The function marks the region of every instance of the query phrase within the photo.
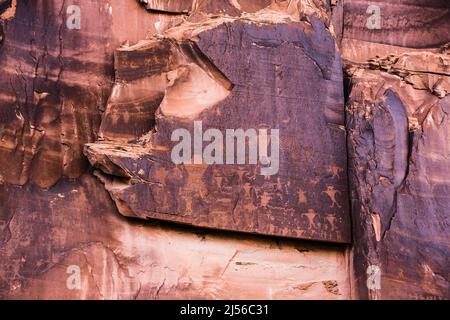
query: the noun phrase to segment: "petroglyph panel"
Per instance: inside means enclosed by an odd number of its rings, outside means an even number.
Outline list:
[[[113,92],[125,92],[135,100],[140,96],[145,97],[145,104],[160,105],[151,117],[155,128],[137,135],[132,122],[110,124],[111,115],[118,110],[115,104],[108,104],[101,127],[106,129],[102,141],[86,145],[85,152],[93,166],[99,169],[96,174],[104,183],[122,214],[146,219],[153,218],[204,227],[307,239],[346,243],[350,241],[350,227],[348,205],[342,74],[341,66],[333,36],[321,20],[311,16],[311,24],[292,20],[280,13],[275,23],[255,14],[244,21],[229,17],[212,18],[197,24],[189,24],[170,29],[163,36],[118,49],[115,56],[116,82]],[[269,135],[279,129],[279,160],[271,175],[263,172],[266,165],[260,156],[255,164],[250,161],[251,140],[247,140],[245,147],[246,162],[228,162],[225,158],[231,147],[226,142],[226,133],[229,129],[266,130]],[[201,158],[211,141],[201,141],[198,149],[194,146],[191,151],[193,162],[177,164],[173,162],[171,151],[178,143],[171,138],[173,133],[183,128],[190,138],[189,147],[203,134],[213,128],[220,139],[218,150],[224,155],[220,163],[210,164]],[[124,119],[133,117],[134,111],[122,109],[118,115]],[[267,146],[270,154],[276,139],[272,136]],[[146,92],[142,91],[142,83],[152,83]],[[194,131],[195,124],[201,122],[201,132]],[[113,101],[121,98],[113,95]]]

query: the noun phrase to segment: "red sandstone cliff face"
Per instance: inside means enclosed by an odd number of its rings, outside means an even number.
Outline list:
[[[449,89],[449,4],[445,1],[401,1],[394,5],[386,1],[246,0],[215,1],[205,0],[77,2],[46,0],[29,2],[0,0],[0,175],[0,298],[124,299],[199,298],[333,299],[368,298],[449,299],[448,244],[448,135],[446,130]],[[172,132],[183,127],[194,136],[193,121],[202,121],[203,129],[279,129],[279,169],[272,175],[260,175],[261,164],[174,164],[171,160]]]
[[[169,30],[161,36],[118,50],[115,56],[116,82],[101,124],[102,140],[86,146],[85,153],[93,166],[100,169],[98,173],[122,214],[133,217],[155,218],[204,227],[345,243],[350,242],[350,219],[348,207],[342,75],[340,62],[332,35],[321,21],[312,19],[312,26],[305,22],[297,22],[280,12],[247,16],[244,20],[233,18],[209,18],[199,23],[185,23]],[[279,144],[279,158],[269,166],[257,161],[253,163],[228,163],[229,154],[234,154],[234,141],[223,135],[227,130],[240,128],[260,134],[261,130],[279,130],[279,137],[271,136],[269,155],[274,156],[274,144]],[[214,165],[207,162],[208,141],[201,142],[201,159],[190,164],[174,164],[172,151],[176,144],[172,139],[173,131],[185,129],[193,139],[210,129],[216,130]],[[140,97],[138,108],[147,105],[145,127],[140,127],[140,110],[137,115],[129,103]],[[252,157],[250,140],[245,149],[245,156]],[[153,87],[144,98],[141,92],[145,85]],[[320,135],[324,138],[320,146],[315,144],[315,137]],[[308,86],[316,87],[316,92],[308,91]],[[196,120],[201,132],[195,132]],[[301,192],[305,199],[298,199]],[[259,156],[263,150],[259,144]]]
[[[134,1],[105,3],[78,3],[81,15],[80,29],[67,29],[67,4],[60,1],[38,1],[31,4],[17,3],[14,15],[3,23],[5,35],[1,53],[5,74],[2,78],[2,131],[1,252],[0,294],[4,298],[90,298],[103,299],[214,298],[316,298],[337,299],[350,298],[350,273],[346,247],[214,232],[146,222],[142,223],[120,217],[120,213],[126,213],[118,200],[110,198],[114,189],[104,186],[88,166],[87,159],[82,153],[83,146],[90,142],[116,142],[126,155],[127,144],[144,136],[155,126],[156,112],[163,98],[177,97],[177,91],[165,95],[166,75],[144,59],[173,60],[167,51],[161,51],[159,55],[135,55],[131,45],[156,33],[161,33],[186,19],[185,9],[147,6],[148,12]],[[299,55],[318,83],[323,82],[325,103],[320,108],[330,108],[329,119],[343,125],[343,116],[342,75],[331,34],[326,35],[328,40],[323,45],[326,51],[311,56],[325,66],[334,65],[333,71],[326,76],[329,80],[321,80],[323,71],[304,55]],[[282,4],[275,7],[275,13],[268,13],[266,27],[274,26],[271,37],[260,39],[260,52],[270,53],[273,34],[288,18],[279,19],[276,15],[292,15],[298,21],[298,8]],[[221,14],[225,11],[234,16],[230,23],[243,13],[231,4],[222,6],[217,2],[203,2],[198,9],[190,8],[192,22],[203,23],[212,14]],[[207,60],[200,56],[200,61],[181,62],[171,74],[200,75],[192,81],[206,80],[207,89],[217,81],[217,75],[209,80]],[[119,47],[132,71],[128,72],[114,61],[113,53]],[[305,24],[286,26],[277,41],[282,41],[292,30],[302,35]],[[257,11],[271,4],[242,2],[242,10]],[[112,177],[121,176],[119,167],[112,164],[112,172],[104,162],[100,168]],[[145,186],[137,169],[130,185]],[[227,95],[231,88],[225,80],[218,88]],[[71,282],[72,271],[81,275],[80,283]],[[340,132],[340,149],[344,149],[343,129],[331,129]],[[224,45],[236,40],[237,34],[222,41]],[[344,206],[346,193],[343,188],[339,206]],[[344,221],[349,218],[348,211],[338,211]],[[164,11],[184,11],[179,15],[166,15]],[[273,86],[268,97],[275,98],[277,89]],[[307,195],[295,195],[293,205]],[[250,92],[255,92],[260,84],[254,81]],[[147,170],[148,180],[158,178]],[[280,69],[276,80],[280,81],[284,70]],[[262,27],[254,27],[250,32],[261,32]],[[212,96],[211,105],[217,99],[216,90]],[[335,238],[348,241],[349,230],[345,237]],[[279,90],[283,90],[283,82],[278,82]],[[336,172],[343,179],[341,167]],[[336,97],[327,93],[335,89]],[[247,228],[242,221],[237,227]],[[199,212],[195,206],[191,216]],[[229,60],[238,54],[232,51]],[[320,51],[321,42],[315,41]],[[27,26],[20,21],[30,21]]]
[[[370,266],[380,268],[382,283],[381,290],[369,291],[370,295],[385,298],[445,298],[448,292],[448,196],[447,167],[448,141],[449,74],[446,70],[450,60],[448,55],[418,52],[372,61],[367,67],[359,66],[348,69],[352,82],[348,106],[349,153],[351,166],[353,212],[355,221],[354,238],[355,267],[358,281],[366,282],[366,269]]]
[[[372,2],[377,6],[371,8],[373,17],[379,16],[378,27],[363,27],[365,2],[355,1],[344,1],[344,22],[342,48],[348,86],[347,119],[349,170],[353,224],[353,263],[355,270],[355,281],[361,298],[408,299],[448,299],[449,287],[449,249],[447,244],[450,236],[448,190],[448,146],[447,115],[450,81],[448,45],[449,41],[450,6],[447,1],[400,1],[393,5],[385,1]]]
[[[337,1],[343,4],[342,27],[342,40],[341,51],[344,58],[353,61],[363,62],[375,57],[423,50],[433,51],[449,42],[450,36],[450,20],[449,3],[445,0],[401,0],[393,2],[385,0],[367,1],[353,0]]]
[[[2,109],[1,122],[2,141],[0,149],[1,180],[7,183],[23,185],[29,182],[43,188],[51,188],[61,177],[78,178],[86,169],[88,163],[82,155],[83,144],[96,140],[101,114],[111,90],[113,71],[113,51],[125,40],[136,41],[145,37],[146,33],[154,28],[154,23],[160,18],[149,16],[132,1],[113,3],[95,2],[83,5],[83,9],[80,13],[80,29],[69,29],[71,12],[69,5],[62,1],[35,1],[28,3],[12,1],[13,7],[1,14],[6,18],[2,21],[4,38],[1,50],[2,69],[3,74],[0,80]],[[126,23],[130,20],[136,23]]]

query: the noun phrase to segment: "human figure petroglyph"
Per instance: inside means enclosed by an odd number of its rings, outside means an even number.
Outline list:
[[[302,213],[307,216],[309,224],[311,227],[314,223],[314,219],[318,213],[316,212],[312,209],[307,209],[309,210],[305,213]]]
[[[327,189],[321,193],[325,193],[330,199],[332,203],[330,207],[331,208],[332,208],[336,205],[338,208],[342,208],[341,207],[337,201],[336,199],[336,195],[341,192],[336,190],[333,186],[327,186]]]
[[[298,203],[301,204],[306,204],[307,202],[306,192],[303,190],[301,188],[298,192]]]
[[[305,151],[304,155],[306,159],[306,161],[311,161],[311,160],[313,157],[313,152],[311,148],[310,147],[306,147],[308,148],[305,148]]]
[[[336,229],[335,226],[336,216],[333,214],[331,213],[327,215],[327,218],[326,218],[329,224],[331,229],[333,230]]]
[[[243,185],[243,189],[245,193],[245,194],[250,195],[251,185],[250,183],[247,183]]]

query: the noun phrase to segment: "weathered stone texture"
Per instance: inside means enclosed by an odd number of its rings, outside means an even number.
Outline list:
[[[362,298],[404,299],[448,299],[450,266],[449,261],[450,253],[448,245],[450,232],[449,219],[450,200],[449,149],[450,120],[448,116],[450,105],[449,95],[450,73],[448,68],[450,61],[448,54],[433,54],[426,51],[372,60],[367,67],[349,67],[347,71],[351,78],[350,93],[347,109],[347,119],[352,206],[354,227],[354,264],[357,287]],[[368,288],[366,284],[368,276],[366,272],[369,266],[378,266],[381,271],[381,287]]]
[[[399,54],[403,52],[418,50],[436,50],[450,41],[450,2],[446,0],[402,0],[398,1],[380,0],[371,1],[367,0],[343,0],[343,6],[344,14],[342,15],[343,37],[341,48],[343,57],[349,60],[363,62],[370,58],[392,54]],[[371,23],[378,15],[380,19],[379,25]]]
[[[163,225],[127,219],[119,214],[109,196],[97,179],[89,174],[81,177],[78,182],[62,180],[49,191],[30,186],[21,187],[2,185],[0,191],[0,298],[17,299],[262,299],[350,299],[350,284],[346,247],[229,234]],[[79,266],[81,273],[81,290],[69,290],[66,283],[70,274],[69,266]]]
[[[44,188],[52,187],[62,176],[76,178],[87,169],[88,164],[82,153],[82,148],[85,143],[96,140],[102,113],[111,90],[113,77],[113,50],[125,40],[136,41],[145,37],[148,31],[157,32],[153,23],[164,21],[158,16],[150,16],[133,1],[113,1],[108,3],[100,1],[80,3],[80,29],[70,29],[65,26],[71,12],[67,13],[68,4],[61,0],[41,1],[12,1],[13,6],[5,8],[0,20],[0,36],[3,40],[0,49],[0,59],[2,67],[0,102],[2,106],[0,113],[0,180],[9,183],[23,185],[29,182]],[[135,20],[132,25],[126,20]]]
[[[0,0],[0,299],[351,299],[450,299],[449,278],[450,94],[450,0],[133,0],[85,1],[45,0]],[[202,120],[203,129],[280,129],[280,169],[276,176],[261,176],[257,165],[174,165],[170,160],[171,132],[178,127],[192,130],[194,120]],[[80,7],[80,29],[67,26],[71,4]],[[66,283],[73,267],[80,268],[81,289],[70,289]],[[278,238],[273,236],[318,240],[337,244]],[[266,236],[214,230],[210,228],[262,234]]]
[[[92,164],[111,176],[118,175],[120,180],[105,176],[101,178],[123,215],[144,218],[154,218],[205,227],[344,243],[350,241],[350,225],[348,208],[342,74],[340,61],[332,35],[321,20],[311,16],[311,24],[292,21],[289,16],[279,13],[274,21],[257,15],[249,16],[243,21],[233,18],[213,18],[200,23],[183,25],[167,30],[164,36],[140,42],[136,45],[119,49],[115,55],[116,83],[101,125],[105,132],[100,142],[87,145],[85,152]],[[210,128],[217,129],[224,135],[227,129],[259,130],[280,130],[280,151],[279,170],[272,175],[262,173],[262,164],[174,164],[170,153],[176,143],[171,141],[171,133],[182,127],[194,135],[194,121],[202,121],[203,132]],[[141,130],[139,117],[129,105],[138,100],[138,106],[149,106],[143,123],[149,126],[154,122],[156,127]],[[116,98],[123,99],[120,105],[127,107],[120,110],[115,102]],[[230,145],[223,146],[222,163]],[[250,157],[249,142],[245,154]],[[136,140],[131,146],[124,143]],[[144,85],[153,89],[144,91]]]
[[[116,209],[123,211],[123,204],[113,202],[102,184],[88,168],[88,162],[80,150],[85,143],[97,141],[120,144],[123,155],[143,151],[138,139],[144,142],[157,123],[156,111],[165,100],[174,99],[178,89],[166,95],[166,75],[161,73],[164,65],[177,68],[180,76],[194,74],[193,81],[204,80],[205,84],[218,83],[216,94],[228,97],[233,88],[242,88],[242,73],[220,64],[218,53],[208,54],[217,60],[209,63],[205,57],[207,41],[198,46],[190,47],[191,42],[185,41],[182,55],[192,53],[185,62],[174,64],[164,60],[173,56],[144,53],[141,57],[133,44],[166,30],[186,20],[200,24],[214,14],[233,13],[217,34],[204,32],[203,39],[220,34],[222,44],[238,44],[234,38],[224,36],[225,26],[233,26],[235,35],[249,33],[269,34],[252,46],[249,36],[245,45],[259,49],[252,51],[262,59],[272,50],[300,52],[300,61],[315,80],[323,82],[321,116],[341,135],[335,148],[342,148],[343,100],[339,80],[341,72],[329,24],[327,4],[308,1],[209,1],[191,5],[190,1],[147,1],[147,12],[136,1],[78,2],[81,15],[80,29],[67,29],[68,3],[63,1],[12,1],[0,2],[0,59],[3,73],[0,79],[0,267],[0,298],[5,299],[142,299],[207,298],[304,299],[309,298],[350,299],[350,278],[347,247],[343,245],[320,244],[209,231],[147,221],[138,221],[122,217]],[[95,174],[103,179],[113,176],[129,179],[131,172],[100,156],[93,164],[100,169]],[[72,290],[66,285],[73,266],[81,268],[81,289]],[[296,37],[300,34],[307,54],[293,44],[282,45],[283,37]],[[269,23],[249,23],[246,15],[260,10]],[[117,57],[121,64],[114,75],[113,51],[120,46]],[[329,179],[335,174],[345,177],[341,169],[332,167]],[[280,67],[279,89],[287,83],[288,77],[282,82],[281,71],[292,72]],[[289,16],[295,24],[294,28],[277,16]],[[344,189],[336,200],[344,206],[345,193]],[[141,69],[141,59],[156,63]],[[168,113],[178,111],[169,103],[164,110]],[[275,88],[269,88],[267,98],[274,99]],[[179,40],[172,36],[164,36],[175,40],[169,46],[171,51]],[[348,241],[348,231],[339,241]],[[136,62],[141,74],[132,69]],[[279,36],[276,24],[283,25]],[[100,176],[101,169],[111,176]],[[128,60],[131,70],[124,68]],[[272,19],[275,28],[269,31]],[[160,52],[167,54],[167,46]]]

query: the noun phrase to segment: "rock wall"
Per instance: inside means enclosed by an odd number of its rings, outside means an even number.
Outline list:
[[[448,145],[447,114],[450,83],[448,43],[450,39],[450,4],[446,1],[399,1],[394,4],[384,1],[368,1],[344,1],[344,31],[342,45],[342,53],[346,72],[348,151],[353,224],[353,262],[355,273],[355,284],[360,298],[383,299],[448,299],[450,274],[448,241],[450,233],[449,223],[448,180]]]
[[[128,219],[121,216],[101,183],[90,174],[84,174],[76,181],[60,180],[50,191],[29,185],[22,187],[6,185],[1,186],[0,194],[2,222],[0,232],[0,298],[5,299],[245,299],[348,299],[350,295],[350,275],[346,249],[339,246],[229,234]],[[77,270],[81,276],[79,287],[70,277]]]
[[[0,299],[449,299],[449,260],[448,142],[450,6],[446,0],[357,1],[353,0],[117,0],[88,2],[79,0],[0,1]],[[272,163],[213,165],[207,163],[173,164],[169,155],[174,145],[170,133],[182,127],[194,136],[193,121],[201,121],[205,129],[280,129],[280,166],[274,175],[260,175],[259,169]],[[250,150],[243,154],[250,160]]]
[[[342,69],[333,36],[322,21],[312,18],[312,26],[305,22],[296,22],[279,11],[247,15],[245,20],[225,17],[217,18],[212,17],[197,23],[184,23],[157,37],[118,50],[115,56],[116,82],[100,127],[101,139],[95,143],[86,145],[85,153],[93,166],[100,169],[98,173],[122,214],[133,217],[162,219],[204,227],[343,243],[350,243],[350,221],[347,182]],[[174,151],[178,143],[173,138],[181,129],[189,138],[188,146],[175,155],[188,153],[188,163],[174,164]],[[272,158],[272,163],[262,163],[261,156],[264,152],[262,133],[272,142],[266,155]],[[319,145],[316,139],[320,134],[323,139]],[[145,91],[145,85],[154,89]],[[242,148],[242,161],[238,158]],[[237,132],[242,131],[242,140]]]
[[[366,269],[371,268],[382,274],[380,289],[369,290],[369,294],[383,298],[445,298],[448,293],[448,213],[449,204],[448,195],[448,121],[447,110],[449,106],[448,92],[450,81],[446,66],[450,61],[448,55],[421,52],[392,57],[387,60],[372,61],[373,69],[357,68],[350,70],[352,85],[348,108],[349,151],[353,192],[352,196],[355,227],[355,266],[359,271],[358,281],[367,282]]]
[[[0,52],[3,73],[1,77],[0,156],[1,167],[0,218],[0,298],[5,299],[159,299],[186,298],[349,299],[351,295],[348,246],[210,231],[149,221],[138,221],[120,216],[122,207],[113,201],[95,172],[89,169],[87,159],[82,153],[83,146],[88,142],[121,141],[124,147],[152,129],[155,123],[155,111],[159,107],[158,84],[154,82],[133,83],[132,89],[120,87],[121,70],[114,66],[113,52],[119,47],[128,52],[134,43],[181,23],[189,17],[193,23],[203,23],[210,15],[227,13],[235,18],[272,6],[265,19],[274,23],[282,22],[277,15],[298,17],[299,4],[244,1],[237,3],[206,1],[200,3],[147,1],[142,8],[136,1],[74,2],[52,1],[14,2],[14,13],[2,19],[2,29],[5,35]],[[343,126],[343,95],[337,94],[337,108],[329,104],[331,121],[336,109]],[[322,20],[326,8],[318,9],[309,3],[305,10],[316,10]],[[331,75],[332,81],[339,82],[340,66],[335,64],[336,74]],[[270,52],[271,44],[261,41],[262,51]],[[234,35],[223,43],[236,40]],[[73,276],[77,274],[81,277],[78,282]],[[335,51],[332,41],[329,50]]]
[[[356,62],[364,62],[377,56],[385,56],[391,54],[399,54],[404,52],[423,51],[433,51],[449,42],[450,36],[450,20],[449,3],[445,0],[401,0],[393,2],[386,0],[364,1],[356,0],[337,1],[343,4],[343,13],[341,17],[342,42],[341,47],[342,55],[345,59]]]

